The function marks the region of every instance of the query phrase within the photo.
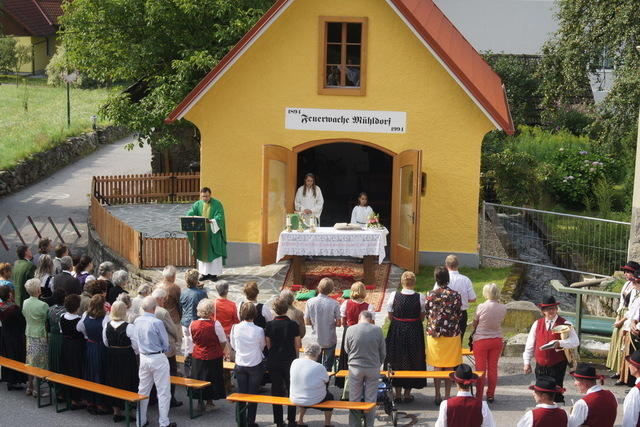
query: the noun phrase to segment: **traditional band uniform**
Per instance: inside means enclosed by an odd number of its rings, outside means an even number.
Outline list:
[[[623,418],[622,427],[636,427],[640,426],[640,378],[637,378],[634,387],[631,388],[624,400],[623,409]],[[640,368],[640,350],[636,350],[631,356],[627,356],[626,359],[627,363],[636,367],[636,368]]]
[[[600,385],[595,385],[587,391],[584,397],[575,403],[569,417],[569,427],[578,427],[584,425],[591,427],[613,427],[616,419],[618,402],[612,391],[602,389]],[[593,380],[599,380],[603,383],[604,377],[601,375],[597,375],[594,367],[584,364],[580,364],[575,371],[570,373],[574,378]]]
[[[436,420],[435,427],[494,427],[496,424],[486,402],[473,396],[472,391],[459,389],[457,395],[441,402],[437,422]],[[452,381],[470,387],[477,382],[478,377],[467,364],[461,364],[449,376]]]
[[[568,427],[568,417],[566,412],[555,403],[551,404],[543,404],[537,404],[533,410],[527,411],[517,424],[517,427]],[[542,392],[559,394],[564,393],[564,389],[556,385],[555,380],[551,377],[542,376],[536,379],[536,384],[529,387],[530,390]]]
[[[534,322],[530,330],[523,355],[524,364],[529,366],[532,355],[535,356],[536,365],[535,370],[535,375],[537,380],[540,376],[549,376],[555,379],[558,386],[562,388],[566,369],[568,362],[563,349],[569,349],[576,348],[579,344],[579,339],[573,328],[567,340],[562,340],[560,334],[552,331],[554,327],[566,324],[570,324],[563,318],[556,315],[553,319],[548,320],[544,317]],[[551,307],[559,305],[556,301],[554,297],[545,297],[543,303],[539,304],[540,308]],[[540,347],[554,340],[559,342],[561,349],[554,349],[540,350]],[[555,402],[564,402],[564,398],[561,393],[557,393]]]

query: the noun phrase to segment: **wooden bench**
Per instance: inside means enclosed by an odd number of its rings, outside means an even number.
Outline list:
[[[205,381],[175,376],[170,376],[171,384],[186,387],[189,400],[189,411],[190,419],[194,419],[200,417],[204,412],[203,408],[204,404],[202,394],[203,389],[212,384],[208,381]],[[196,412],[194,411],[193,402],[195,392],[199,393],[198,394],[199,410]]]
[[[288,397],[282,397],[266,395],[258,395],[238,393],[234,393],[226,397],[228,401],[237,402],[257,403],[274,405],[295,406],[300,406],[295,404]],[[325,409],[334,409],[357,410],[365,412],[369,412],[375,408],[377,404],[373,402],[361,402],[339,401],[326,401],[315,405],[309,406],[306,408]]]
[[[117,399],[124,400],[125,406],[126,426],[130,427],[130,405],[133,404],[137,406],[137,416],[140,420],[140,409],[138,402],[149,398],[140,394],[92,382],[69,376],[61,374],[54,374],[47,377],[47,381],[53,384],[54,393],[57,393],[57,386],[61,386],[71,387],[106,396]],[[60,410],[56,400],[56,412],[62,412],[70,409],[71,401],[70,396],[67,389],[65,389],[66,399],[66,408]]]
[[[0,357],[0,366],[9,369],[25,374],[29,376],[33,376],[36,380],[37,402],[37,407],[40,408],[53,405],[53,395],[50,383],[47,382],[47,378],[52,375],[54,375],[54,372],[31,366],[24,363],[3,357]],[[49,402],[45,404],[42,403],[41,394],[42,396],[41,384],[44,380],[49,389]]]
[[[449,374],[455,371],[404,371],[393,371],[391,377],[391,378],[406,379],[412,378],[429,379],[449,379]],[[348,370],[341,370],[335,373],[336,378],[344,378],[348,376]],[[482,371],[473,371],[481,378],[485,373]],[[380,374],[383,375],[388,375],[388,371],[381,371]]]

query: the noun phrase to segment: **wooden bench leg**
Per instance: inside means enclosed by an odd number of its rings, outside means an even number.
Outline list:
[[[202,391],[204,389],[194,389],[187,386],[187,393],[189,400],[189,409],[190,419],[194,419],[199,417],[203,415],[205,411],[204,406]],[[197,411],[195,411],[193,406],[194,394],[196,391],[198,394],[198,401],[199,407]]]
[[[131,409],[129,401],[124,401],[125,405],[125,407],[126,427],[131,427],[130,410]],[[139,405],[135,405],[138,407],[139,407]]]

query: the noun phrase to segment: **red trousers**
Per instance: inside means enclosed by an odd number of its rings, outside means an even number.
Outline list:
[[[498,362],[502,352],[503,346],[503,338],[490,338],[476,341],[473,344],[473,350],[476,366],[476,370],[485,372],[484,377],[479,380],[477,384],[477,390],[476,397],[482,400],[484,388],[484,383],[488,382],[487,393],[487,397],[494,397],[497,382],[498,368]]]

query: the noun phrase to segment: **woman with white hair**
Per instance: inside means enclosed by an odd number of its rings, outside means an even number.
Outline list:
[[[129,309],[127,313],[127,322],[133,324],[136,318],[141,315],[141,304],[145,297],[150,296],[153,291],[153,287],[148,283],[144,283],[138,287],[138,295],[131,300],[131,304]]]
[[[206,409],[211,410],[216,409],[213,400],[224,399],[226,396],[223,373],[223,356],[227,352],[226,337],[223,328],[219,321],[212,320],[215,315],[215,309],[214,302],[210,299],[203,299],[198,303],[197,310],[198,319],[192,322],[190,326],[190,331],[193,342],[191,377],[195,379],[212,382],[210,386],[202,390],[202,398],[206,400]]]
[[[216,290],[219,296],[214,302],[215,306],[215,319],[221,324],[226,336],[229,337],[232,327],[240,321],[238,317],[236,303],[228,299],[229,283],[223,280],[219,280],[215,285]]]
[[[22,311],[24,317],[26,321],[26,364],[43,369],[48,369],[48,341],[46,331],[46,323],[48,315],[49,306],[44,302],[39,299],[41,292],[41,281],[36,278],[28,280],[25,284],[25,288],[30,297],[24,301]],[[26,394],[36,396],[39,390],[33,390],[33,377],[29,375],[27,385]]]
[[[97,280],[104,280],[107,284],[107,295],[113,286],[112,278],[115,270],[115,266],[112,262],[108,261],[104,261],[99,265],[98,270],[98,276]]]
[[[105,385],[132,392],[138,392],[138,368],[136,355],[138,351],[137,344],[135,340],[135,326],[126,322],[127,308],[125,303],[118,300],[113,303],[110,314],[110,320],[103,329],[102,338],[106,348]],[[112,405],[114,413],[113,419],[115,423],[126,419],[121,410],[125,407],[123,401],[112,398]]]
[[[482,398],[484,386],[484,377],[486,377],[488,382],[487,393],[487,402],[493,402],[497,383],[498,367],[498,363],[503,347],[503,342],[502,323],[506,314],[506,305],[499,303],[500,293],[500,288],[494,283],[488,283],[483,288],[483,295],[486,301],[477,307],[473,325],[475,329],[473,335],[473,350],[477,369],[485,372],[485,376],[479,379],[477,389],[476,397]]]
[[[297,359],[292,362],[290,372],[290,398],[293,403],[300,407],[299,416],[297,423],[297,427],[308,427],[304,423],[304,418],[306,411],[306,407],[330,400],[333,400],[333,396],[328,390],[329,377],[327,371],[323,365],[317,362],[322,350],[319,344],[313,343],[306,346],[302,358]],[[332,409],[320,409],[324,412],[325,422],[325,426],[331,426]]]
[[[119,270],[113,273],[112,280],[112,288],[107,290],[106,300],[109,304],[113,304],[117,299],[118,295],[122,293],[129,293],[124,289],[128,286],[129,280],[129,273],[124,270]]]
[[[172,265],[169,265],[164,268],[162,273],[163,277],[163,281],[158,284],[157,289],[163,289],[167,295],[164,307],[169,313],[173,321],[178,325],[180,324],[182,312],[181,311],[180,299],[181,293],[181,288],[175,283],[177,272],[176,268]]]

